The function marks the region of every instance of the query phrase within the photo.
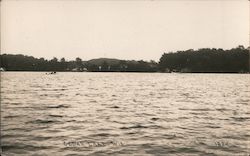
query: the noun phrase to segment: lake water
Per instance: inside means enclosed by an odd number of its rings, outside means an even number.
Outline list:
[[[42,72],[1,72],[1,138],[3,155],[40,155],[67,156],[90,155],[172,155],[200,155],[249,156],[250,150],[250,74],[179,74],[157,73],[58,73],[54,75],[47,75]]]

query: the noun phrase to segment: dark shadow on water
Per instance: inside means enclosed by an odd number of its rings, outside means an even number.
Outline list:
[[[65,105],[57,105],[53,106],[48,106],[45,108],[69,108],[69,106]]]

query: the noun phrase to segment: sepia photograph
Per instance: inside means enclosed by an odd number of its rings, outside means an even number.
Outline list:
[[[0,0],[0,129],[0,155],[9,156],[124,156],[250,156],[250,0],[244,0]]]

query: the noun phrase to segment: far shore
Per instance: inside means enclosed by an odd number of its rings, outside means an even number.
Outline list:
[[[10,54],[0,54],[0,71],[26,71],[65,72],[129,72],[152,73],[250,73],[250,64],[249,60],[250,54],[250,47],[246,48],[240,44],[238,47],[227,50],[222,49],[210,48],[206,48],[195,50],[191,49],[184,51],[180,51],[164,53],[162,55],[158,61],[150,60],[152,61],[136,60],[124,60],[112,58],[100,58],[88,60],[83,60],[77,56],[75,60],[68,61],[64,57],[60,59],[55,57],[51,60],[47,60],[43,58],[36,58],[32,56],[28,56],[20,54],[16,55]]]

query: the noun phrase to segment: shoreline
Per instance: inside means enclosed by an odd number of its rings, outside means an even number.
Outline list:
[[[156,71],[158,72],[144,71],[87,71],[83,72],[69,71],[56,71],[56,73],[156,73],[173,74],[250,74],[250,72],[241,72],[243,73],[239,72],[162,72]],[[42,72],[44,73],[51,72],[53,71],[0,71],[0,73],[11,72]]]

